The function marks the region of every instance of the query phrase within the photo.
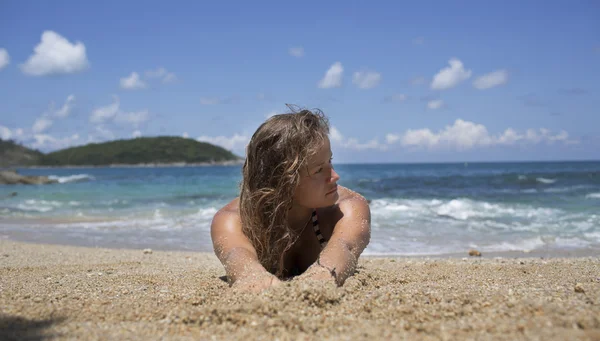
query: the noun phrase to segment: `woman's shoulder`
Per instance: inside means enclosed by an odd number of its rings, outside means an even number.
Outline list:
[[[231,201],[216,212],[213,218],[213,227],[216,225],[224,225],[232,227],[237,227],[241,226],[239,211],[239,197],[237,197]]]
[[[338,186],[339,199],[336,204],[342,211],[359,208],[364,209],[369,209],[369,204],[368,200],[358,193],[348,188],[342,186]]]
[[[324,218],[324,219],[328,225],[333,225],[344,216],[349,217],[362,217],[370,215],[369,201],[360,194],[348,188],[338,185],[338,190],[339,198],[335,205],[320,209],[319,216]]]

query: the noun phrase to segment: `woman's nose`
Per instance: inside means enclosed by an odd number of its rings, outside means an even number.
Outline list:
[[[333,169],[331,169],[331,175],[330,182],[335,182],[339,180],[340,178],[339,174]]]

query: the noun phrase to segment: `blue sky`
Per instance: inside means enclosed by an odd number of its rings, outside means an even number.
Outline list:
[[[251,134],[270,114],[286,111],[285,102],[323,110],[332,124],[332,146],[336,162],[419,162],[600,159],[600,5],[593,1],[527,1],[485,2],[477,1],[393,3],[341,2],[183,2],[148,2],[4,1],[0,3],[0,137],[11,138],[44,151],[75,145],[133,136],[182,135],[219,144],[241,155]]]

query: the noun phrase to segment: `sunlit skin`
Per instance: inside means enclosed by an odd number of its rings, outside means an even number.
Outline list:
[[[294,266],[304,272],[293,280],[319,280],[331,282],[341,286],[354,272],[358,258],[370,241],[370,211],[367,201],[359,194],[337,184],[340,177],[333,168],[330,143],[327,138],[320,149],[301,169],[301,180],[294,193],[293,205],[288,214],[288,225],[301,233],[290,251],[286,253],[285,266],[288,270]],[[211,236],[216,254],[222,263],[233,288],[257,292],[281,284],[281,280],[270,273],[259,263],[255,249],[243,233],[239,212],[239,198],[235,198],[216,213],[211,226]],[[319,224],[323,236],[328,242],[323,251],[309,222],[313,208],[317,209]]]

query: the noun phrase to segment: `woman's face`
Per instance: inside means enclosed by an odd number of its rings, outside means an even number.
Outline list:
[[[333,205],[337,202],[339,195],[337,189],[337,182],[340,177],[335,171],[331,162],[332,156],[329,139],[327,138],[316,154],[309,159],[307,164],[300,169],[300,181],[294,195],[294,202],[303,206],[313,208],[325,207]]]

